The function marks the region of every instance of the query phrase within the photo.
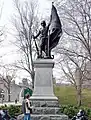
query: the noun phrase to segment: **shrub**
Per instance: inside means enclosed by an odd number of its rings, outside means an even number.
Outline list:
[[[86,115],[87,115],[89,120],[91,120],[91,108],[85,107],[80,107],[69,105],[62,105],[60,108],[61,113],[63,113],[67,115],[68,115],[69,118],[73,118],[73,116],[76,116],[79,110],[79,109],[83,109],[86,113]]]
[[[5,104],[5,106],[0,106],[0,110],[8,110],[8,108]]]
[[[60,108],[60,112],[65,114],[69,116],[68,117],[71,119],[73,116],[77,115],[77,114],[79,110],[79,109],[83,109],[86,113],[87,117],[88,115],[88,120],[91,120],[91,108],[89,107],[83,107],[85,106],[79,107],[71,105],[61,105]],[[21,105],[17,106],[13,105],[9,106],[5,105],[6,106],[0,106],[0,109],[7,110],[8,110],[8,111],[11,117],[12,116],[13,118],[13,116],[17,116],[21,114],[22,113],[21,110]]]
[[[0,106],[0,109],[5,110],[7,110],[10,116],[13,117],[18,115],[21,114],[21,106],[17,106],[13,105],[8,106],[4,105],[6,106]]]
[[[21,114],[21,108],[22,107],[18,106],[11,105],[8,109],[8,111],[11,117],[17,116],[17,115]]]
[[[63,113],[67,115],[68,115],[69,118],[71,118],[76,115],[77,111],[78,113],[78,108],[76,106],[68,105],[64,105],[66,106],[61,106],[61,110],[60,108],[61,112],[62,113]]]

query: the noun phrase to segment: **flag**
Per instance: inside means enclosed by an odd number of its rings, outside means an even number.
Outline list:
[[[49,49],[52,50],[55,46],[56,48],[56,46],[58,43],[61,36],[62,31],[62,27],[59,16],[58,15],[57,11],[54,5],[52,5],[51,13],[50,20],[50,24],[49,28],[50,32],[49,37]]]

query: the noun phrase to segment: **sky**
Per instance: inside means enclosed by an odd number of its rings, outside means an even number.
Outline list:
[[[8,46],[10,45],[9,41],[11,41],[13,39],[9,33],[11,30],[9,29],[12,29],[12,24],[11,26],[12,22],[11,24],[13,13],[15,12],[13,2],[13,0],[1,0],[1,6],[3,6],[1,19],[0,20],[0,24],[1,28],[3,25],[4,27],[5,25],[4,30],[6,34],[5,39],[8,39],[4,41],[6,42],[4,44],[3,42],[3,46],[2,50],[3,49],[5,45],[6,50],[5,48],[4,51],[2,53],[4,54],[5,51],[6,54],[7,50],[11,51],[13,48],[13,46]],[[51,0],[38,0],[39,2],[39,10],[42,17],[44,15],[47,14],[49,15],[49,11],[51,11]]]
[[[3,14],[1,19],[2,23],[7,24],[8,24],[8,23],[10,19],[11,14],[13,14],[14,10],[13,0],[0,0],[2,2],[3,6]],[[51,3],[51,0],[38,0],[39,2],[39,8],[41,12],[41,14],[47,13],[45,12],[47,11],[45,10],[50,9],[52,1]],[[22,1],[23,1],[24,0],[22,0]],[[27,0],[25,0],[25,1],[26,1]]]
[[[17,54],[13,52],[17,49],[17,48],[11,44],[10,43],[11,40],[15,38],[12,38],[10,34],[6,34],[10,32],[12,27],[11,22],[11,16],[13,16],[14,11],[15,13],[14,8],[13,1],[11,0],[1,0],[1,6],[3,6],[1,19],[0,20],[0,24],[1,28],[2,26],[6,26],[4,27],[5,35],[5,40],[2,45],[0,49],[1,53],[0,51],[0,55],[3,55],[4,53],[4,57],[2,59],[3,63],[7,64],[11,63],[16,60],[17,56]],[[44,15],[45,17],[45,14],[48,14],[48,16],[51,10],[52,0],[38,0],[39,2],[39,10],[42,17]],[[23,72],[24,71],[19,71],[17,74],[16,83],[19,83],[20,82],[22,78],[27,76],[27,73]],[[54,72],[54,75],[58,77],[60,73]]]
[[[0,56],[4,55],[3,59],[2,57],[2,61],[4,64],[8,64],[11,63],[16,60],[17,56],[17,54],[13,52],[17,49],[17,48],[11,44],[10,43],[11,40],[14,39],[10,34],[11,28],[12,28],[11,21],[11,16],[13,16],[14,11],[15,13],[13,2],[13,0],[0,0],[0,5],[1,3],[0,9],[2,6],[2,14],[0,20],[0,27],[5,26],[3,27],[5,35],[4,38],[5,40],[0,47]],[[52,1],[50,0],[38,0],[39,2],[39,11],[41,12],[39,12],[42,17],[44,14],[44,17],[46,13],[47,14],[49,15],[50,10],[51,12],[51,7]],[[20,82],[22,78],[27,76],[27,73],[24,72],[23,74],[23,71],[19,71],[17,74],[18,78],[16,79],[16,83],[19,83]],[[20,75],[21,73],[21,77]]]

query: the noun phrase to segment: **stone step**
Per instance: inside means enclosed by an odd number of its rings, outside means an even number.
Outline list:
[[[32,113],[35,114],[56,114],[60,113],[60,108],[58,107],[33,107],[32,109]]]
[[[32,100],[34,101],[30,100],[32,106],[39,107],[59,107],[59,104],[57,100],[56,101],[52,101],[48,100],[50,101],[46,100]]]
[[[60,114],[57,114],[56,115],[50,114],[46,115],[40,114],[41,115],[36,114],[36,115],[31,114],[31,119],[34,120],[68,120],[68,116],[63,114],[58,115]]]
[[[31,119],[34,120],[68,120],[68,116],[63,114],[58,115],[58,114],[55,115],[51,114],[47,115],[39,114],[41,115],[35,114],[36,115],[31,114]],[[18,120],[24,120],[24,114],[22,114],[18,116],[17,119]]]

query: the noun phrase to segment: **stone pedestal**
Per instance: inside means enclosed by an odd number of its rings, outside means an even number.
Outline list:
[[[34,89],[33,94],[31,98],[32,99],[34,99],[38,100],[36,99],[40,100],[38,99],[43,100],[41,99],[45,100],[43,99],[47,100],[45,99],[52,100],[58,100],[58,98],[54,95],[53,90],[52,74],[52,69],[54,65],[54,62],[50,59],[39,59],[34,62],[35,72],[35,76]]]
[[[60,116],[59,112],[60,110],[58,102],[58,98],[54,95],[53,88],[52,73],[53,73],[52,70],[54,66],[54,63],[52,59],[37,59],[34,63],[35,70],[35,74],[34,89],[33,94],[30,99],[33,106],[33,114],[31,115],[32,119],[33,120],[68,120],[68,117],[67,116],[62,114]]]

